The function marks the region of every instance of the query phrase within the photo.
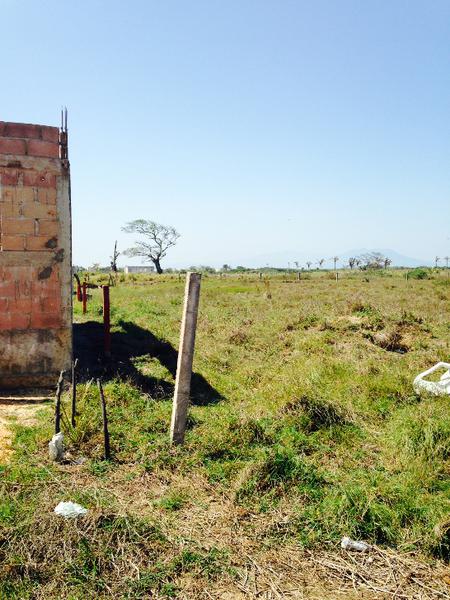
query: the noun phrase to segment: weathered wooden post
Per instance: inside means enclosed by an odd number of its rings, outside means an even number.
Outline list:
[[[301,274],[299,270],[297,273],[297,280],[300,281],[301,279]]]
[[[339,274],[336,270],[335,277],[336,282],[338,282],[339,278]]]
[[[182,444],[184,440],[187,417],[190,395],[190,388],[197,320],[200,290],[201,274],[189,272],[186,277],[185,295],[178,356],[176,378],[170,434],[171,443],[176,444]]]

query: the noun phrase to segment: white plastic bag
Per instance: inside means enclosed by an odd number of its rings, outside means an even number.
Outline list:
[[[438,396],[450,395],[450,363],[440,362],[429,369],[420,374],[414,379],[413,386],[414,390],[419,395],[421,391],[425,391],[433,395]],[[441,377],[439,381],[429,381],[424,378],[433,373],[440,369],[446,370]]]
[[[52,461],[60,462],[64,459],[63,432],[58,432],[58,433],[54,435],[49,443],[49,456]]]
[[[366,551],[370,549],[370,545],[365,542],[361,541],[355,541],[347,537],[343,537],[341,541],[341,548],[348,550],[352,550],[362,552]]]
[[[84,516],[89,510],[77,504],[70,501],[68,502],[61,502],[55,507],[54,512],[57,514],[66,518],[75,518],[79,516]]]

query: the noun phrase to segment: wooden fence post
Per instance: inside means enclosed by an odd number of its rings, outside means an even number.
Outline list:
[[[190,389],[197,320],[200,290],[201,274],[188,272],[186,278],[186,282],[184,304],[177,367],[175,388],[170,433],[171,444],[182,444],[184,440],[187,417],[190,395]]]

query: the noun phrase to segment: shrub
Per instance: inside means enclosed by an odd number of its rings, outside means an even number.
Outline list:
[[[408,277],[408,278],[421,280],[428,279],[430,278],[428,270],[423,268],[415,268],[407,273]]]

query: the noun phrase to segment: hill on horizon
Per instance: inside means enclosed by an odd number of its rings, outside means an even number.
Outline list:
[[[266,266],[279,267],[294,267],[296,261],[302,266],[305,266],[306,261],[311,261],[315,267],[320,259],[325,258],[324,268],[329,268],[332,264],[332,257],[327,255],[319,255],[315,253],[308,254],[291,250],[264,254],[245,260],[241,263],[244,266],[257,268]],[[355,257],[372,252],[378,252],[386,256],[392,260],[392,266],[416,267],[423,266],[430,266],[433,264],[431,260],[420,259],[403,255],[392,249],[373,248],[373,249],[364,248],[348,250],[335,255],[339,257],[338,266],[342,266],[347,262],[350,257]]]

